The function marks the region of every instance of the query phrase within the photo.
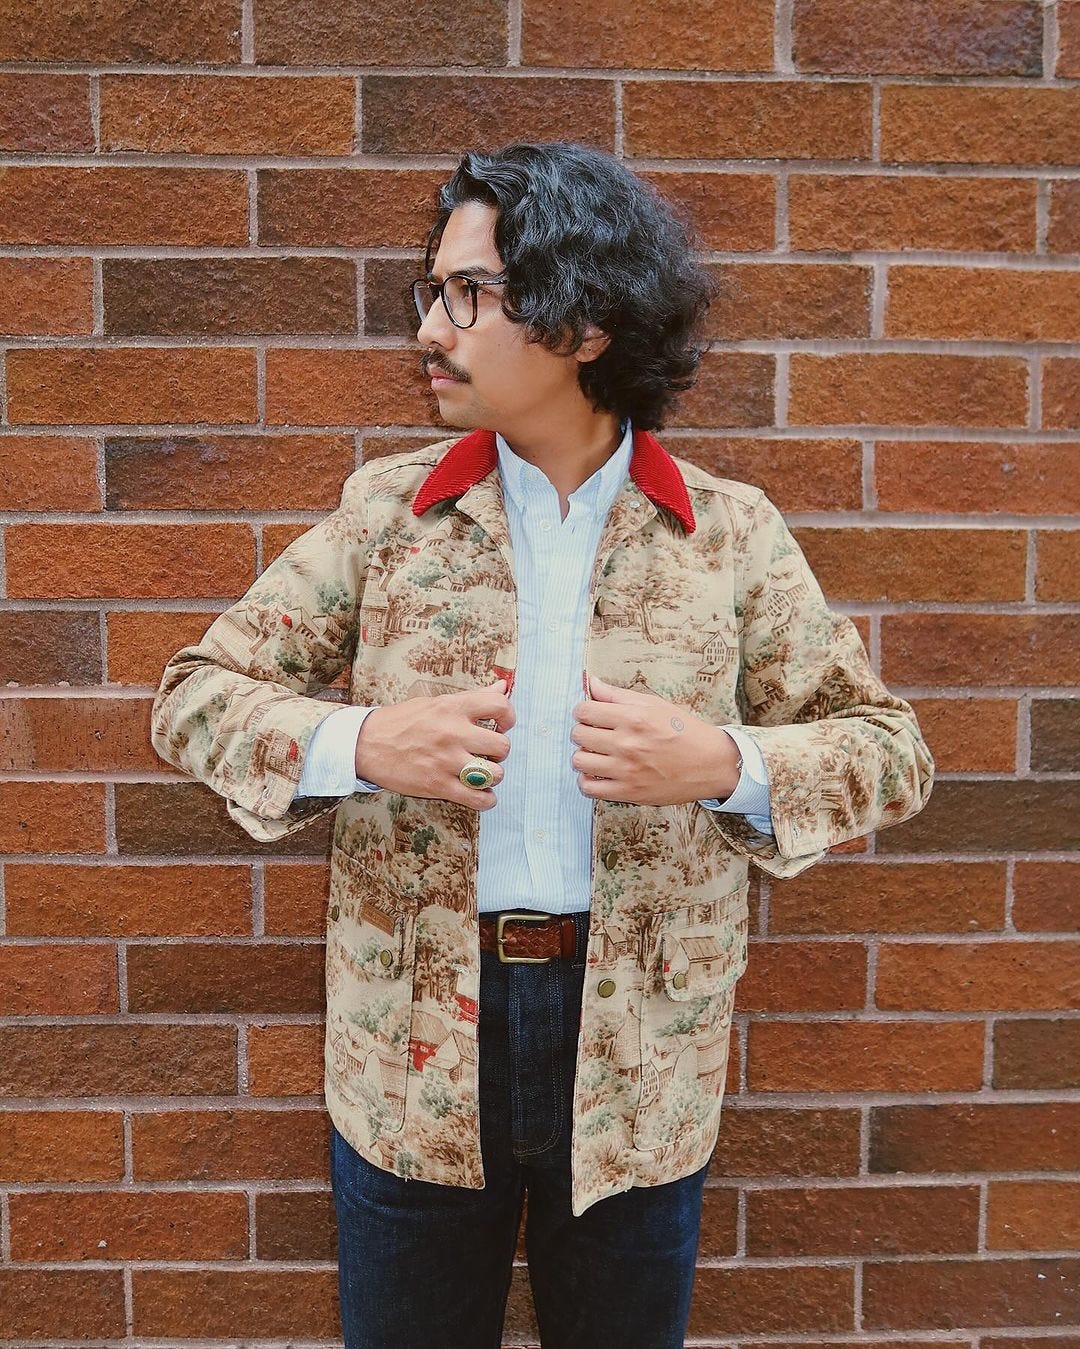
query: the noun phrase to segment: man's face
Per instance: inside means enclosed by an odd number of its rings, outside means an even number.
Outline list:
[[[434,304],[418,329],[417,338],[424,352],[422,364],[428,377],[440,370],[460,382],[435,386],[441,418],[452,426],[469,429],[483,427],[509,435],[514,429],[541,422],[574,400],[584,400],[577,382],[578,361],[572,356],[558,356],[525,338],[525,326],[511,322],[501,311],[505,285],[478,287],[476,324],[464,330],[453,326],[440,299]],[[453,210],[442,234],[429,279],[441,282],[451,273],[481,266],[493,276],[503,275],[503,264],[494,244],[495,208],[472,201]]]

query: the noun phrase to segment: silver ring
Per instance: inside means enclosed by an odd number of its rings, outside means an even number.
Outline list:
[[[474,756],[468,760],[459,773],[459,779],[464,786],[473,788],[486,789],[491,787],[494,781],[491,761],[479,756]]]

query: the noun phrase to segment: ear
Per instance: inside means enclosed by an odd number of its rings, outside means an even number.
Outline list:
[[[586,331],[586,335],[582,345],[574,355],[579,362],[588,362],[594,360],[601,355],[611,340],[610,335],[595,325],[590,325]]]

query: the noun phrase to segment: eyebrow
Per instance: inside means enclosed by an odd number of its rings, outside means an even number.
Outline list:
[[[468,266],[451,268],[448,274],[464,275],[473,278],[489,278],[501,274],[481,265]],[[434,270],[430,270],[427,275],[427,279],[432,280],[438,279]]]

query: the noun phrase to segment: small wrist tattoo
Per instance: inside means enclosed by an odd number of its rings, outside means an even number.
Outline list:
[[[678,733],[682,733],[685,728],[684,722],[679,717],[675,716],[670,719],[670,726]]]

